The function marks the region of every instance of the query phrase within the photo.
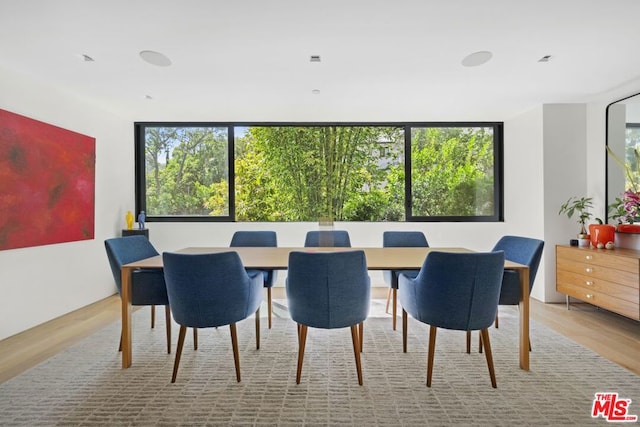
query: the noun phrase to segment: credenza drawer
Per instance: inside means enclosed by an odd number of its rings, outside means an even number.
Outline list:
[[[557,270],[557,285],[564,284],[580,288],[586,293],[593,293],[604,294],[633,303],[638,303],[639,297],[638,290],[621,284],[590,276],[576,273],[572,271]]]
[[[559,246],[557,249],[557,261],[565,260],[569,262],[575,262],[602,266],[608,269],[620,270],[638,274],[640,267],[640,259],[633,256],[628,256],[624,250],[615,250],[580,248],[563,247]]]
[[[634,289],[637,295],[640,287],[640,277],[637,271],[634,273],[626,271],[609,268],[603,266],[574,261],[570,261],[560,258],[557,261],[557,272],[564,271],[571,272],[595,279],[598,279],[619,284]]]
[[[636,320],[640,320],[640,306],[638,302],[634,303],[605,294],[598,292],[590,292],[582,286],[574,285],[569,283],[557,282],[557,291],[586,302],[606,309]]]

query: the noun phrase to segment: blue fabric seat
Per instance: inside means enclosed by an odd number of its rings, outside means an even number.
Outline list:
[[[531,292],[540,262],[544,245],[544,241],[527,237],[515,236],[503,236],[494,246],[493,251],[504,251],[506,260],[529,266],[529,292]],[[512,270],[505,270],[500,295],[499,305],[518,305],[521,298],[520,280],[518,271]]]
[[[423,232],[417,231],[385,231],[383,234],[383,247],[429,247],[428,242]],[[383,278],[385,282],[390,288],[387,300],[386,312],[388,313],[390,298],[392,301],[392,328],[396,331],[397,315],[397,300],[398,278],[401,273],[409,277],[415,278],[420,270],[385,270],[383,273]]]
[[[259,310],[262,298],[263,279],[260,275],[249,277],[238,254],[234,252],[227,252],[212,254],[184,254],[165,252],[163,256],[164,272],[168,297],[174,319],[180,326],[178,342],[171,383],[175,383],[187,327],[205,328],[229,325],[230,328],[237,382],[241,381],[239,356],[235,323],[242,320],[255,313],[256,319],[256,347],[259,348],[260,337],[259,332]]]
[[[493,388],[497,387],[488,330],[496,315],[504,268],[504,251],[484,253],[459,253],[431,252],[426,258],[415,280],[402,274],[399,279],[399,297],[402,308],[403,328],[403,351],[407,352],[407,313],[420,322],[430,325],[427,374],[427,387],[431,385],[437,328],[441,328],[465,331],[480,330],[482,341],[485,347],[485,354]]]
[[[495,251],[504,251],[506,260],[529,266],[529,293],[531,292],[540,262],[544,246],[544,241],[537,239],[519,236],[514,236],[509,235],[501,237],[492,250]],[[505,270],[500,293],[499,305],[519,305],[521,297],[521,289],[519,272],[514,270]],[[467,352],[470,352],[470,332],[467,337]],[[496,312],[495,323],[495,327],[499,328],[499,316]],[[479,347],[482,352],[482,345],[481,341]],[[529,346],[531,350],[531,342]]]
[[[306,247],[351,247],[350,237],[347,231],[343,230],[316,230],[307,232],[304,245]]]
[[[273,231],[238,231],[233,234],[230,247],[277,247],[277,234]],[[253,277],[258,274],[262,274],[264,283],[263,285],[267,290],[268,325],[269,330],[272,326],[272,288],[277,276],[277,271],[270,269],[268,270],[247,270],[248,274]]]
[[[155,322],[155,305],[165,305],[167,348],[167,353],[171,353],[171,318],[163,271],[158,269],[140,269],[132,272],[131,279],[131,304],[135,306],[152,306],[152,317],[151,326],[153,329]],[[121,268],[125,264],[159,255],[153,246],[145,236],[137,235],[104,240],[105,246],[110,266],[118,292],[121,296],[122,291]],[[120,351],[122,344],[122,335],[120,341]]]
[[[286,282],[286,290],[291,318],[298,324],[298,335],[299,347],[296,383],[300,383],[301,373],[308,327],[329,329],[350,327],[355,357],[358,382],[362,385],[362,373],[360,355],[362,350],[363,324],[368,314],[370,302],[370,284],[364,252],[360,250],[350,251],[340,252],[290,252],[288,264],[288,276]]]

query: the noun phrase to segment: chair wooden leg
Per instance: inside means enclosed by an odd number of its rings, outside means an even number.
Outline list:
[[[359,340],[360,338],[359,345],[359,349],[361,353],[363,350],[363,336],[364,338],[363,332],[363,328],[364,322],[360,322],[358,326],[359,328]]]
[[[198,330],[197,328],[193,328],[193,336],[194,346],[194,350],[198,350]]]
[[[356,365],[358,380],[359,385],[362,386],[363,382],[360,356],[361,348],[361,337],[359,337],[358,329],[358,325],[353,325],[350,327],[351,331],[352,339]]]
[[[121,352],[122,350],[122,341],[123,341],[122,337],[122,333],[121,331],[120,340],[118,351]]]
[[[470,354],[471,342],[471,331],[466,331],[466,353],[469,354]]]
[[[167,353],[171,355],[171,315],[170,306],[166,304],[165,309],[165,317],[166,327],[167,347]],[[154,305],[153,311],[155,314],[155,307]]]
[[[155,305],[151,305],[151,328],[153,329],[155,326]]]
[[[480,332],[482,338],[481,338],[485,348],[485,354],[493,388],[497,388],[494,366],[493,362],[490,342],[489,337],[488,329],[482,329]]]
[[[234,356],[234,360],[236,375],[237,382],[241,382],[239,353],[238,349],[237,334],[235,322],[229,325],[230,327],[232,346]]]
[[[426,383],[427,387],[431,387],[432,374],[433,368],[435,349],[436,335],[437,331],[437,327],[433,326],[430,326],[429,341],[428,355],[427,366],[427,379]]]
[[[179,365],[182,351],[187,327],[182,325],[181,324],[179,332],[178,343],[176,353],[174,364],[173,373],[171,383],[175,383],[177,375]]]
[[[394,332],[396,329],[396,324],[397,318],[396,320],[397,314],[397,289],[393,288],[395,289],[392,289],[392,317],[393,315],[392,325]]]
[[[389,307],[391,299],[392,290],[391,286],[388,291],[388,296],[387,296],[385,312],[387,314],[389,314]]]
[[[272,292],[271,287],[267,288],[267,295],[268,315],[268,329],[272,329]]]
[[[260,308],[259,306],[255,313],[255,318],[256,338],[256,349],[259,350],[260,348]]]
[[[496,315],[494,325],[495,323],[495,328],[498,329],[499,327],[499,320],[498,311],[496,311]]]
[[[307,333],[307,325],[298,324],[299,330],[299,348],[298,361],[296,377],[296,384],[300,383],[301,374],[305,348]]]
[[[479,338],[479,353],[483,353],[483,343],[482,336],[480,333]]]
[[[406,353],[407,351],[407,339],[408,319],[407,313],[403,308],[402,313],[402,319],[403,347],[403,352]]]

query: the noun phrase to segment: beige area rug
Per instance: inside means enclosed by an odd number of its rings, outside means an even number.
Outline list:
[[[261,349],[256,351],[253,317],[238,324],[242,382],[236,383],[228,327],[201,330],[199,348],[194,352],[189,332],[176,384],[170,383],[174,355],[166,355],[163,319],[154,330],[149,328],[148,309],[134,313],[134,363],[130,369],[121,370],[121,358],[117,351],[120,323],[116,322],[21,375],[0,385],[0,426],[119,426],[200,426],[317,426],[330,425],[379,426],[441,426],[446,425],[519,426],[607,425],[606,419],[590,417],[594,394],[600,392],[617,392],[620,398],[633,399],[628,413],[640,415],[640,377],[608,361],[537,323],[532,323],[531,371],[527,372],[518,369],[517,310],[501,308],[500,329],[490,330],[498,383],[498,389],[491,388],[484,355],[477,353],[477,332],[474,336],[475,353],[465,354],[465,333],[442,330],[438,332],[433,383],[431,389],[425,386],[428,327],[414,320],[409,323],[409,353],[402,353],[401,331],[392,331],[390,317],[384,314],[384,300],[372,303],[372,316],[366,321],[363,360],[364,385],[358,387],[349,329],[327,331],[310,328],[301,385],[295,383],[297,352],[296,325],[285,316],[284,306],[280,302],[272,330],[268,330],[263,318]],[[178,330],[174,327],[174,349]]]

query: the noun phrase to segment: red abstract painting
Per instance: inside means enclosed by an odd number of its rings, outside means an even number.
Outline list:
[[[0,250],[19,248],[90,239],[94,238],[95,165],[95,138],[67,130],[0,109]]]

